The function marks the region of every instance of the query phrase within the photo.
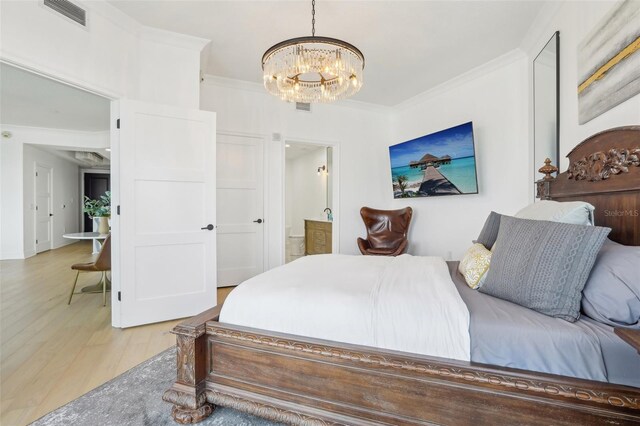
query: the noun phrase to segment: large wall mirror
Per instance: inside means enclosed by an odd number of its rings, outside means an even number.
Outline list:
[[[559,32],[556,32],[536,57],[533,62],[534,102],[534,181],[541,177],[537,171],[543,165],[545,158],[550,158],[553,164],[558,166],[560,157],[559,148],[559,64]]]

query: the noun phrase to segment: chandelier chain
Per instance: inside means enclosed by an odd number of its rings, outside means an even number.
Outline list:
[[[312,0],[312,36],[315,36],[315,0]]]

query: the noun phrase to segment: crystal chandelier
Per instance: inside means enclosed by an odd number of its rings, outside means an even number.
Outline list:
[[[315,0],[312,0],[312,35],[285,40],[269,48],[262,57],[262,64],[264,84],[268,92],[287,102],[324,103],[346,98],[358,93],[363,83],[364,57],[361,51],[354,46],[344,41],[332,38],[315,36]]]

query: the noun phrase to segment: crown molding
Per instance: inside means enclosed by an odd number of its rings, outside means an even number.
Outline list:
[[[65,71],[50,67],[41,63],[34,62],[33,60],[15,52],[10,52],[0,47],[0,62],[32,73],[58,82],[87,92],[113,100],[126,97],[124,93],[117,90],[88,81],[79,76],[70,74]]]
[[[145,26],[141,26],[138,32],[138,36],[143,40],[147,40],[172,46],[201,52],[203,48],[211,41],[206,39],[179,33],[164,30],[152,27]]]
[[[527,57],[523,50],[516,48],[498,57],[453,78],[441,84],[416,95],[396,105],[392,108],[394,112],[406,110],[406,109],[417,105],[434,97],[447,92],[461,85],[477,79],[481,76],[485,75],[510,64]]]
[[[70,148],[76,148],[80,147],[90,149],[100,149],[110,147],[110,131],[87,131],[64,129],[59,129],[7,124],[0,124],[1,131],[8,131],[12,133],[11,140],[21,143]]]
[[[205,85],[230,89],[246,91],[255,93],[275,99],[276,98],[267,93],[263,85],[259,83],[242,80],[232,79],[209,74],[204,74],[202,84]],[[325,106],[336,106],[363,110],[380,113],[386,113],[391,111],[391,107],[348,99],[349,100],[341,100],[331,104],[318,104]]]
[[[103,0],[74,0],[91,14],[95,13],[106,19],[110,22],[133,35],[142,39],[182,48],[201,51],[210,40],[188,35],[164,30],[143,25],[141,23],[111,4]]]
[[[230,89],[241,90],[263,94],[266,94],[264,87],[261,84],[244,80],[232,79],[204,73],[202,77],[203,79],[202,84],[206,86],[212,86],[226,88]]]
[[[339,105],[353,108],[366,110],[379,113],[390,113],[393,109],[393,107],[389,106],[371,103],[349,99],[345,99],[347,100],[338,101],[337,105]]]
[[[33,126],[12,124],[8,123],[0,123],[0,129],[4,130],[13,131],[38,131],[49,132],[58,134],[63,135],[67,135],[71,134],[89,136],[104,135],[108,136],[111,130],[81,130],[71,129],[53,128]]]
[[[565,0],[560,0],[556,1],[546,2],[534,19],[520,44],[520,49],[521,49],[530,56],[535,56],[549,40],[555,31],[549,32],[548,27],[565,3]]]
[[[136,35],[142,25],[136,20],[119,9],[107,2],[102,0],[73,0],[76,2],[83,8],[85,8],[89,13],[89,15],[95,13],[106,19],[111,23],[117,26],[133,35]],[[91,20],[90,15],[88,20]]]

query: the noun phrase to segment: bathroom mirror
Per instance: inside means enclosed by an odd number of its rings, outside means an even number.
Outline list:
[[[538,171],[546,158],[550,158],[555,166],[559,166],[559,113],[559,32],[555,32],[551,38],[533,61],[534,119],[534,181],[542,178]]]

